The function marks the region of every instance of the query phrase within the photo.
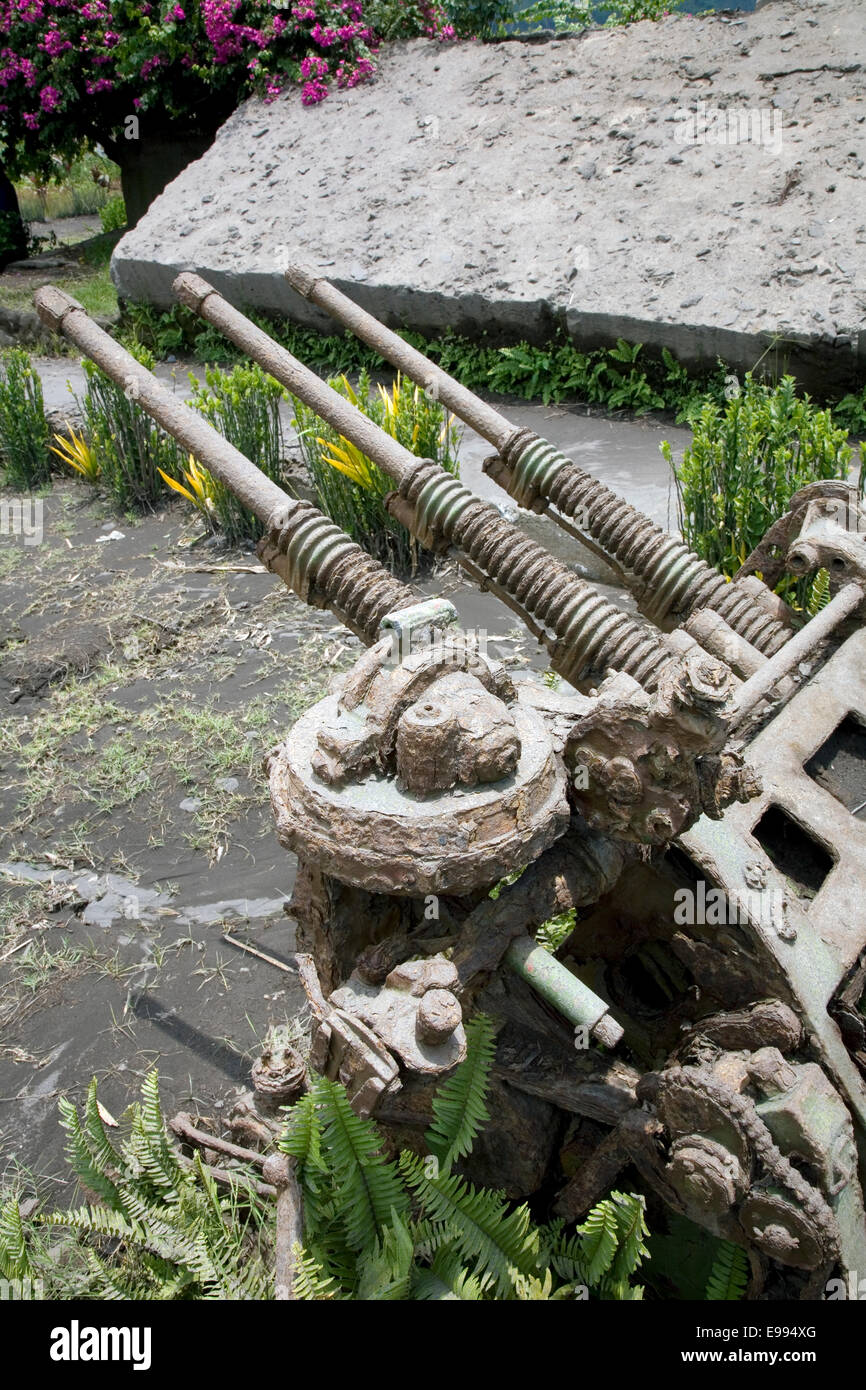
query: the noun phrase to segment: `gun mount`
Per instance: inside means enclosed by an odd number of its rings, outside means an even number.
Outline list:
[[[472,1152],[471,1175],[519,1196],[559,1178],[558,1211],[578,1219],[627,1166],[662,1203],[750,1250],[755,1297],[769,1280],[812,1298],[832,1271],[866,1268],[861,1172],[866,1158],[866,1032],[858,1006],[866,983],[866,931],[858,886],[866,874],[866,833],[835,791],[805,770],[849,718],[866,725],[866,660],[859,502],[843,482],[803,490],[766,542],[793,574],[826,564],[835,594],[802,628],[750,569],[769,574],[761,551],[733,585],[543,442],[524,439],[494,410],[439,373],[438,396],[492,440],[499,462],[490,468],[523,503],[573,515],[584,497],[586,538],[619,564],[655,628],[622,612],[435,465],[403,450],[197,277],[181,275],[176,291],[393,477],[390,511],[427,543],[450,547],[469,575],[518,611],[573,689],[516,679],[477,649],[445,599],[420,601],[311,505],[288,497],[91,322],[76,301],[49,286],[35,296],[41,317],[76,343],[262,519],[261,560],[306,602],[328,606],[368,647],[335,691],[304,714],[266,761],[279,838],[300,860],[292,903],[299,967],[313,1017],[312,1067],[344,1082],[353,1105],[402,1140],[427,1127],[434,1085],[465,1053],[464,1019],[480,1007],[499,1022],[491,1123]],[[831,868],[805,890],[773,830],[781,817],[821,851]],[[364,335],[381,328],[324,282],[291,271],[290,279]],[[574,930],[555,956],[532,939],[541,923],[574,909]],[[430,363],[380,335],[374,345],[427,385]]]

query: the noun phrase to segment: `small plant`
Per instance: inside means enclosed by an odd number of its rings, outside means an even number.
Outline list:
[[[190,374],[192,389],[191,404],[242,453],[275,482],[282,483],[282,438],[279,413],[279,405],[285,394],[281,386],[256,364],[240,364],[227,372],[212,366],[206,368],[204,384]],[[206,491],[205,506],[198,509],[209,513],[230,546],[257,539],[262,533],[262,523],[231,492],[204,470],[196,468]]]
[[[851,433],[861,435],[866,433],[866,384],[857,392],[848,394],[833,406],[833,413],[836,423],[846,429]]]
[[[67,422],[68,435],[54,434],[56,443],[50,446],[52,452],[70,467],[92,484],[96,484],[101,476],[101,465],[95,451],[88,443],[83,434],[77,434]]]
[[[80,403],[90,448],[100,461],[102,482],[121,511],[147,512],[156,509],[162,501],[162,473],[176,475],[180,468],[180,450],[176,443],[145,414],[132,397],[86,358],[83,363],[86,380],[85,394]],[[153,367],[153,357],[140,347],[134,354],[145,367]]]
[[[673,471],[677,489],[680,523],[685,540],[700,556],[732,577],[775,520],[784,515],[791,495],[810,481],[847,476],[852,454],[844,430],[834,424],[831,411],[817,409],[808,396],[798,397],[794,378],[787,376],[773,386],[758,382],[748,373],[742,386],[723,405],[707,400],[693,422],[693,441],[676,467],[667,440],[660,448]]]
[[[117,1144],[109,1136],[98,1104],[96,1081],[91,1082],[82,1116],[65,1098],[60,1101],[61,1122],[68,1134],[67,1155],[71,1166],[93,1200],[71,1211],[54,1211],[25,1223],[14,1195],[0,1207],[0,1272],[5,1277],[42,1279],[46,1297],[143,1300],[188,1299],[263,1299],[271,1296],[271,1279],[264,1259],[267,1240],[263,1209],[241,1172],[228,1195],[221,1195],[199,1155],[186,1167],[166,1133],[159,1102],[157,1073],[153,1071],[144,1079],[141,1102],[130,1108],[128,1134]],[[40,1228],[60,1228],[72,1234],[62,1245],[62,1260],[40,1238]]]
[[[456,37],[489,39],[504,32],[505,26],[515,19],[513,0],[444,0],[444,11]]]
[[[366,23],[379,41],[391,42],[400,39],[416,38],[426,34],[430,36],[441,34],[440,18],[434,5],[421,0],[367,0],[364,11]]]
[[[609,26],[617,26],[645,20],[657,21],[672,11],[680,8],[685,0],[602,0],[601,5],[597,7],[597,13],[604,16],[604,22]]]
[[[739,1301],[744,1298],[749,1279],[749,1262],[745,1249],[729,1241],[719,1240],[718,1247],[705,1291],[705,1298],[709,1301]]]
[[[376,1125],[355,1115],[340,1084],[321,1077],[290,1113],[280,1147],[294,1157],[304,1195],[305,1241],[297,1256],[296,1292],[302,1299],[427,1300],[561,1300],[593,1296],[609,1299],[639,1299],[642,1293],[630,1280],[646,1253],[643,1198],[615,1192],[596,1206],[570,1238],[561,1221],[536,1226],[527,1205],[512,1205],[499,1192],[475,1187],[453,1171],[453,1165],[468,1154],[488,1118],[485,1097],[494,1051],[494,1030],[490,1019],[477,1014],[467,1026],[467,1056],[440,1088],[433,1102],[433,1123],[427,1134],[428,1159],[404,1149],[396,1163],[385,1159]]]
[[[305,463],[316,489],[319,506],[362,547],[398,574],[415,574],[421,561],[418,543],[385,509],[384,498],[395,489],[393,481],[374,463],[300,401],[294,400],[295,423]],[[355,390],[345,375],[331,380],[329,384],[401,444],[419,457],[433,458],[456,477],[458,471],[457,450],[460,432],[438,403],[430,400],[421,389],[397,377],[389,393],[382,385],[373,390],[368,373],[362,370]]]
[[[123,229],[127,223],[127,217],[124,199],[120,193],[111,197],[99,210],[99,214],[103,232],[107,233]]]
[[[571,343],[559,343],[546,348],[539,348],[526,342],[498,349],[488,373],[489,389],[506,394],[516,394],[528,399],[541,398],[544,404],[574,396],[615,409],[627,408],[638,414],[665,407],[668,402],[658,385],[651,382],[648,376],[649,367],[638,363],[643,346],[619,339],[614,348],[586,353],[579,352]]]
[[[531,31],[548,28],[558,32],[589,26],[592,22],[592,5],[570,0],[537,0],[514,14],[514,22]]]
[[[576,912],[573,908],[565,912],[553,917],[541,925],[535,933],[536,942],[551,953],[555,953],[574,931],[576,923]]]
[[[218,525],[215,497],[219,484],[206,469],[197,463],[194,456],[190,453],[187,467],[182,471],[185,485],[161,470],[160,473],[165,483],[191,503],[212,529],[216,529]]]
[[[49,431],[45,416],[41,382],[26,350],[11,348],[0,353],[0,462],[4,470],[4,482],[13,488],[34,489],[50,482]]]

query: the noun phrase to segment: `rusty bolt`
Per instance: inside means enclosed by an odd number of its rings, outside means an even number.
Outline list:
[[[609,760],[604,768],[603,777],[612,798],[630,805],[639,802],[643,794],[642,784],[631,760],[623,756],[618,756]]]
[[[449,989],[431,989],[424,994],[419,1003],[416,1022],[416,1036],[419,1042],[434,1046],[440,1045],[447,1041],[462,1021],[461,1005]]]
[[[720,704],[724,702],[731,690],[732,685],[730,668],[724,663],[706,655],[699,651],[687,653],[683,667],[688,692],[697,703]]]
[[[647,814],[644,823],[646,831],[651,840],[656,843],[662,843],[672,838],[674,833],[674,827],[670,817],[659,808],[656,808]]]
[[[765,888],[767,883],[767,874],[764,865],[757,861],[748,862],[744,867],[744,878],[748,887],[754,890],[760,890]]]

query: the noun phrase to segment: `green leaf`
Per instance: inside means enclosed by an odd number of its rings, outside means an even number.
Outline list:
[[[439,1088],[432,1102],[434,1119],[425,1137],[430,1152],[438,1157],[441,1167],[447,1171],[456,1159],[468,1155],[480,1130],[488,1123],[490,1116],[484,1101],[495,1052],[495,1028],[491,1019],[479,1012],[466,1025],[467,1049],[465,1058]]]
[[[721,1239],[707,1283],[705,1297],[709,1301],[738,1301],[744,1299],[749,1279],[749,1266],[748,1257],[744,1249],[731,1242]]]
[[[591,1285],[597,1284],[603,1275],[611,1269],[617,1250],[619,1226],[617,1212],[611,1200],[604,1200],[594,1207],[578,1230],[582,1238],[581,1248],[585,1264],[587,1282]]]
[[[485,1189],[478,1190],[455,1175],[441,1172],[437,1177],[427,1176],[423,1159],[404,1150],[400,1158],[400,1170],[426,1213],[432,1220],[447,1224],[451,1231],[455,1247],[466,1261],[475,1260],[475,1273],[491,1275],[500,1294],[507,1297],[513,1294],[512,1266],[525,1276],[538,1272],[540,1250],[540,1233],[532,1226],[528,1207],[523,1205],[510,1211],[503,1194]]]

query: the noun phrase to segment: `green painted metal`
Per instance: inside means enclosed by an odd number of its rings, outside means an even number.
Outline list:
[[[584,1025],[591,1031],[608,1012],[608,1004],[587,987],[547,950],[537,945],[530,936],[518,937],[509,947],[505,955],[505,962],[544,999],[551,1004],[574,1025]]]

